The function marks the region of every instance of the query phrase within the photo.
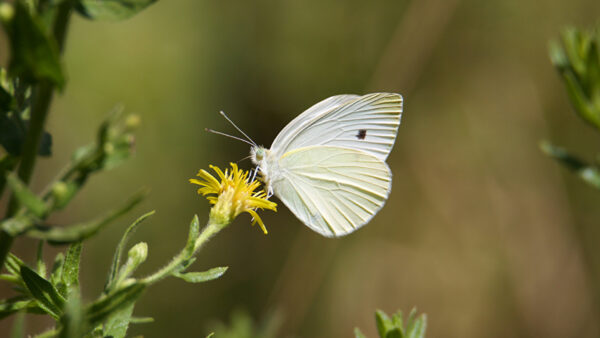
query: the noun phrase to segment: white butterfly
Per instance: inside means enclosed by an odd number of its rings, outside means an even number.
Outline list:
[[[354,95],[339,95],[328,98],[316,104],[291,121],[278,135],[269,149],[254,144],[251,150],[251,158],[261,174],[269,195],[275,194],[301,221],[313,230],[326,237],[337,237],[346,235],[367,224],[383,206],[391,190],[391,172],[385,161],[394,143],[402,113],[402,96],[394,93],[373,93],[362,96]]]

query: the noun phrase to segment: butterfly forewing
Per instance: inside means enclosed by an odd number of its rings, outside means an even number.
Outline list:
[[[273,143],[271,150],[280,156],[292,150],[315,145],[344,147],[359,150],[372,155],[382,160],[386,159],[394,143],[402,112],[402,96],[394,93],[374,93],[362,96],[350,95],[340,95],[332,97],[318,103],[297,117],[282,130]]]
[[[275,193],[282,202],[302,221],[313,230],[327,237],[339,237],[347,234],[366,224],[383,206],[391,188],[391,172],[384,161],[366,152],[347,148],[331,146],[312,146],[296,149],[285,154],[279,160],[280,176],[272,182]]]

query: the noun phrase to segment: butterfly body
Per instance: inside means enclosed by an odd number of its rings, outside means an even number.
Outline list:
[[[331,97],[316,104],[291,121],[278,135],[270,148],[255,146],[251,148],[251,158],[260,173],[269,195],[275,194],[298,218],[313,230],[327,237],[337,237],[346,235],[367,224],[385,203],[391,190],[391,172],[385,161],[394,143],[402,111],[402,96],[392,93],[375,93],[362,96],[352,95],[340,95]]]

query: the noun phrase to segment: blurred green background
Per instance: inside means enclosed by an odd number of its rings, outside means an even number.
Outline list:
[[[241,308],[259,323],[275,312],[282,322],[278,337],[349,337],[356,325],[369,337],[375,337],[374,310],[417,309],[429,315],[428,337],[598,337],[600,333],[600,226],[600,193],[584,185],[539,151],[538,142],[545,137],[591,158],[598,147],[598,136],[574,114],[560,80],[548,59],[547,46],[566,24],[590,28],[600,17],[600,2],[589,0],[515,1],[437,0],[405,1],[210,1],[174,0],[160,1],[132,19],[117,23],[91,22],[76,16],[69,30],[65,58],[69,81],[65,92],[55,100],[47,127],[54,137],[53,158],[39,160],[33,186],[39,190],[68,160],[74,149],[93,140],[96,127],[117,102],[125,105],[126,111],[139,113],[143,121],[136,138],[136,156],[118,169],[93,177],[70,207],[50,221],[60,225],[90,218],[118,205],[141,186],[151,187],[151,196],[129,216],[112,225],[85,245],[81,272],[84,298],[94,299],[101,291],[114,249],[126,225],[144,212],[155,208],[158,213],[139,229],[134,240],[149,243],[149,257],[139,273],[149,273],[167,262],[185,243],[188,225],[195,212],[205,221],[209,207],[186,180],[210,164],[223,167],[248,155],[248,145],[204,132],[205,126],[229,133],[236,133],[216,112],[223,110],[259,144],[269,145],[281,128],[310,105],[336,93],[399,92],[405,97],[404,113],[396,144],[388,160],[394,175],[393,189],[386,206],[368,226],[342,239],[324,239],[301,224],[283,205],[278,213],[262,212],[269,233],[266,237],[244,214],[202,250],[194,270],[219,266],[231,267],[221,279],[200,285],[169,279],[148,290],[136,307],[135,315],[155,317],[155,323],[132,326],[130,333],[153,337],[206,335],[212,322],[229,322],[232,313]],[[19,238],[15,251],[30,258],[36,242]],[[51,324],[30,315],[27,330],[37,333]],[[0,62],[7,64],[5,36],[0,37]],[[0,322],[1,333],[9,330],[10,320]],[[239,162],[249,170],[250,161]]]

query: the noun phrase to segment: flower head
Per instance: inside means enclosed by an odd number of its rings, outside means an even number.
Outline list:
[[[238,169],[236,164],[230,162],[231,170],[227,169],[223,172],[220,168],[211,165],[210,168],[216,172],[220,181],[202,168],[197,175],[200,179],[190,179],[189,182],[201,186],[196,192],[206,197],[209,202],[213,205],[210,215],[211,219],[222,224],[228,224],[240,214],[247,211],[254,219],[252,225],[258,223],[265,234],[268,233],[261,219],[255,209],[269,209],[275,211],[277,204],[268,200],[267,195],[263,190],[258,190],[261,183],[257,180],[249,181],[249,172]]]

